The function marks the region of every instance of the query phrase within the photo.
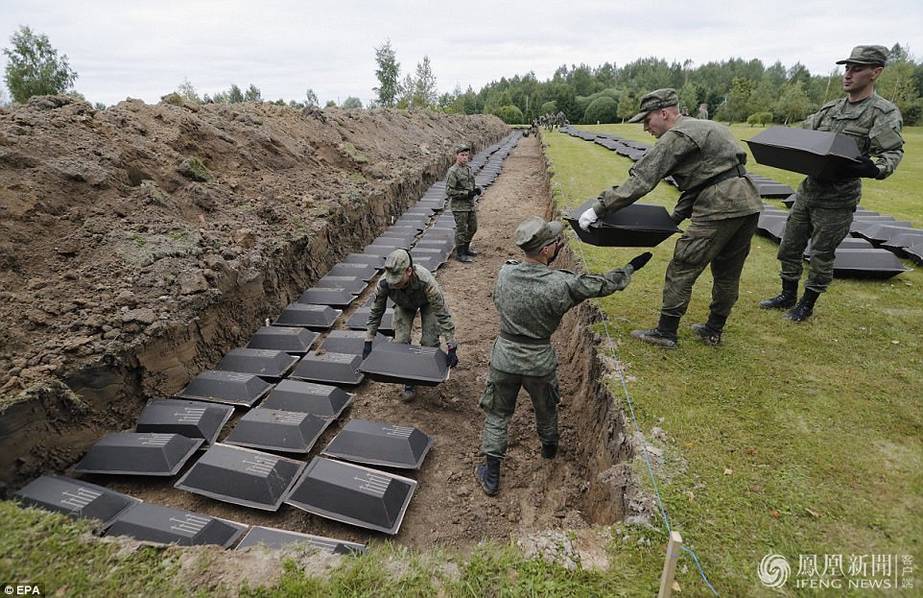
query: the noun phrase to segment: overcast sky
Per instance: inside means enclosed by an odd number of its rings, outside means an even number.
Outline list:
[[[131,96],[153,103],[187,78],[199,92],[212,94],[236,83],[243,88],[254,82],[265,99],[303,100],[306,88],[313,88],[321,102],[355,96],[367,103],[376,87],[374,49],[389,37],[401,64],[401,75],[412,71],[425,54],[430,57],[440,91],[471,85],[476,89],[492,80],[533,71],[541,81],[551,76],[558,65],[585,63],[594,66],[607,61],[622,65],[639,57],[653,56],[679,61],[689,58],[697,65],[733,57],[758,58],[769,64],[779,60],[788,67],[798,60],[814,72],[826,73],[858,43],[907,44],[914,55],[923,55],[923,4],[920,0],[864,1],[775,0],[759,2],[665,1],[635,2],[572,0],[567,2],[506,0],[455,2],[256,0],[0,0],[0,46],[8,48],[10,35],[22,24],[48,35],[53,46],[68,56],[79,77],[75,87],[91,101],[112,104]]]

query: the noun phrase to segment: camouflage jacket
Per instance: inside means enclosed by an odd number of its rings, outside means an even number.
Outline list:
[[[895,105],[873,93],[869,98],[851,105],[845,97],[826,104],[817,112],[807,117],[802,126],[809,129],[841,133],[853,138],[862,154],[869,156],[878,167],[880,174],[877,178],[884,179],[894,172],[903,157],[902,119],[900,111]],[[861,196],[861,180],[857,178],[834,180],[823,180],[807,176],[798,188],[799,200],[810,204],[851,208],[857,205]]]
[[[556,354],[550,344],[532,344],[509,339],[502,336],[526,337],[540,341],[549,339],[560,324],[562,318],[567,311],[588,298],[606,296],[629,285],[633,269],[630,265],[622,269],[615,269],[604,275],[578,275],[565,270],[552,269],[544,265],[510,260],[500,269],[493,296],[501,321],[500,328],[501,336],[494,341],[490,363],[493,368],[508,373],[535,376],[546,376],[557,368]]]
[[[386,309],[388,299],[392,300],[396,306],[409,310],[415,311],[427,305],[434,310],[436,318],[440,325],[442,337],[449,343],[455,344],[454,333],[455,329],[453,320],[446,306],[441,288],[431,273],[425,268],[419,265],[414,265],[414,275],[406,287],[399,289],[390,287],[384,277],[379,280],[375,296],[372,302],[368,319],[366,340],[374,340]]]
[[[450,201],[450,209],[454,211],[474,211],[474,199],[468,199],[469,192],[475,190],[475,178],[468,165],[462,166],[454,164],[449,168],[446,180],[446,193],[447,197]]]
[[[631,167],[628,179],[621,185],[603,192],[592,206],[599,217],[630,205],[651,191],[665,176],[672,176],[681,190],[696,188],[711,178],[746,163],[746,154],[728,128],[718,123],[680,116],[672,128],[665,132],[652,147]],[[739,217],[760,212],[762,208],[760,196],[752,182],[747,177],[734,177],[702,189],[693,205],[678,205],[676,212],[684,218],[691,215],[693,220],[710,221]]]

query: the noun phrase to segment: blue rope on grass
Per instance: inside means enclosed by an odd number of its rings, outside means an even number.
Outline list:
[[[616,367],[633,422],[636,429],[641,430],[634,409],[632,398],[627,386],[626,380],[622,365],[608,326],[608,318],[603,318],[605,333],[613,352],[616,357]],[[659,510],[669,536],[672,532],[672,527],[653,469],[651,462],[646,450],[641,450],[654,489]],[[719,594],[707,577],[695,551],[684,544],[681,549],[690,555],[702,579],[711,592],[717,597]],[[577,249],[585,268],[587,264],[583,251],[578,245]]]

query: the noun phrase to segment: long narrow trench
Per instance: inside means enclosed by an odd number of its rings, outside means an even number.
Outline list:
[[[481,254],[472,265],[452,261],[436,273],[456,325],[460,362],[448,382],[434,388],[421,389],[415,402],[407,404],[398,401],[399,386],[367,382],[359,388],[349,414],[325,433],[315,446],[322,447],[334,436],[348,416],[416,426],[433,437],[434,445],[421,470],[412,475],[420,482],[396,540],[419,549],[437,545],[465,548],[485,539],[505,539],[515,534],[546,529],[583,527],[590,523],[609,523],[623,512],[623,485],[612,483],[611,469],[625,456],[620,416],[610,411],[608,395],[596,379],[601,372],[589,334],[581,322],[589,317],[585,311],[568,319],[554,340],[563,361],[559,376],[562,386],[561,422],[562,446],[558,460],[541,460],[530,401],[523,392],[510,431],[510,450],[504,462],[501,495],[492,498],[484,495],[472,475],[478,456],[483,416],[477,404],[486,380],[490,348],[498,330],[498,318],[491,297],[498,270],[505,260],[520,257],[513,240],[515,226],[529,215],[548,215],[551,205],[540,142],[535,137],[523,138],[505,162],[503,171],[484,195],[479,208],[480,227],[473,244]],[[354,527],[323,519],[287,506],[272,514],[238,507],[174,489],[171,480],[103,478],[90,480],[154,503],[205,513],[252,525],[263,525],[361,542],[377,536]]]

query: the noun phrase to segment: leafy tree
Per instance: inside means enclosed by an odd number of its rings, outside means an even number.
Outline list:
[[[797,80],[783,88],[782,94],[775,105],[775,112],[779,114],[785,124],[802,120],[808,115],[812,108],[810,100],[804,90],[803,81]]]
[[[406,74],[398,88],[398,96],[396,104],[397,108],[407,109],[412,107],[414,90],[415,90],[415,82],[413,78],[410,74]]]
[[[399,77],[400,65],[396,59],[396,54],[388,38],[383,45],[375,48],[375,57],[377,68],[375,72],[380,85],[372,89],[377,95],[377,103],[384,107],[394,107],[399,91]]]
[[[631,118],[638,110],[638,101],[631,93],[626,93],[621,96],[618,104],[617,115],[623,122],[627,119]]]
[[[251,83],[247,90],[244,94],[244,100],[248,102],[261,102],[262,100],[260,91],[255,85]]]
[[[748,113],[751,95],[755,86],[753,80],[740,77],[735,77],[732,81],[730,92],[727,98],[727,103],[724,109],[723,118],[731,122],[741,122],[745,120]]]
[[[611,97],[603,95],[597,98],[588,106],[584,115],[584,122],[589,123],[614,123],[618,118],[618,103]]]
[[[199,103],[202,101],[192,83],[186,78],[177,88],[175,93],[179,95],[184,100],[195,103]]]
[[[337,107],[337,105],[335,101],[331,99],[326,102],[324,107],[327,108],[333,108]]]
[[[345,109],[362,109],[362,103],[360,99],[356,97],[351,96],[346,98],[342,103],[341,107]]]
[[[555,114],[558,112],[558,108],[556,102],[552,100],[542,103],[539,112],[540,115],[551,114]]]
[[[227,93],[227,99],[228,103],[240,103],[244,101],[244,95],[240,88],[236,84],[232,84]]]
[[[70,89],[77,78],[77,73],[70,68],[67,55],[58,55],[58,51],[52,47],[47,36],[43,34],[35,34],[28,26],[22,26],[10,38],[11,47],[2,50],[8,61],[5,71],[6,84],[14,101],[23,102],[36,95],[44,95],[61,94]]]
[[[412,105],[416,108],[428,108],[435,105],[438,97],[436,78],[432,71],[430,60],[428,56],[424,56],[422,61],[417,64],[412,99]]]
[[[772,121],[772,113],[767,111],[765,112],[760,112],[752,114],[747,118],[747,124],[751,126],[764,126],[768,123]]]
[[[506,105],[501,107],[497,110],[496,115],[508,124],[524,124],[524,117],[522,112],[516,105]]]
[[[305,103],[306,107],[319,107],[317,96],[313,89],[309,88],[306,91],[306,99]]]

